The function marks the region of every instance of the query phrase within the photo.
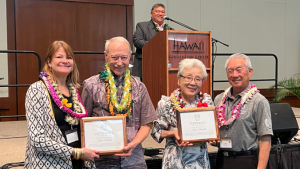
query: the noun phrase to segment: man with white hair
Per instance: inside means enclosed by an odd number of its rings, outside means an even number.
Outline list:
[[[107,155],[101,156],[100,159],[95,160],[96,168],[121,168],[140,169],[147,168],[144,158],[141,142],[146,138],[150,130],[150,123],[157,118],[154,107],[151,101],[147,90],[144,84],[130,75],[129,67],[129,63],[131,55],[130,43],[124,37],[116,37],[106,41],[104,54],[106,62],[104,71],[100,72],[99,75],[95,75],[84,81],[82,95],[82,100],[87,110],[89,116],[126,116],[127,142],[129,143],[122,149],[128,152],[123,154]]]
[[[226,62],[225,67],[227,74],[228,80],[231,86],[222,93],[217,96],[214,101],[216,109],[220,131],[220,145],[217,160],[217,168],[231,169],[237,167],[237,161],[243,162],[243,169],[265,169],[267,165],[271,146],[271,135],[273,135],[269,102],[265,97],[260,94],[255,85],[249,85],[250,78],[253,72],[250,60],[246,55],[237,53],[230,56]]]

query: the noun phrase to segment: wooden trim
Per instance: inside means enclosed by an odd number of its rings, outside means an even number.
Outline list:
[[[128,5],[132,6],[134,5],[134,1],[132,0],[57,0],[55,1],[60,1],[75,2],[90,3],[106,4],[119,5]]]
[[[213,58],[212,53],[212,36],[211,31],[207,31],[209,32],[209,59],[210,57],[209,62],[209,68],[206,69],[207,72],[210,80],[209,82],[210,90],[210,94],[211,94],[213,93],[212,88],[213,83],[211,68],[212,70],[212,56]]]
[[[178,71],[178,68],[168,68],[168,71]],[[212,69],[210,68],[206,68],[207,71],[210,71]]]
[[[187,31],[183,30],[185,31],[179,30],[167,30],[168,33],[179,33],[194,34],[210,34],[211,36],[211,31]]]
[[[126,6],[126,25],[127,23],[126,28],[127,26],[126,31],[127,31],[126,34],[127,37],[126,38],[129,42],[131,45],[132,52],[133,50],[133,26],[132,22],[133,24],[133,6]]]
[[[127,145],[127,136],[126,121],[126,117],[124,116],[105,116],[101,117],[89,117],[81,118],[81,124],[80,122],[81,128],[81,147],[86,147],[85,144],[85,139],[84,130],[85,132],[84,125],[85,127],[84,123],[86,122],[93,121],[97,121],[118,120],[122,120],[123,130],[123,142],[124,146]],[[106,151],[102,150],[103,151],[99,150],[102,151],[98,153],[99,155],[112,154],[121,153],[125,153],[125,151],[121,150],[110,150]]]
[[[176,111],[177,123],[178,133],[181,142],[189,142],[191,143],[206,142],[220,140],[219,129],[216,112],[215,107],[203,107],[199,108],[195,108],[179,109]],[[183,137],[182,128],[182,124],[181,120],[182,118],[181,114],[186,113],[201,113],[201,111],[213,111],[214,116],[214,120],[216,133],[216,137],[210,138],[199,139],[189,140],[184,140]],[[214,123],[211,121],[209,121],[209,123]],[[196,118],[195,115],[194,117]]]
[[[166,76],[166,82],[165,86],[167,91],[166,95],[167,93],[167,96],[170,96],[171,92],[170,94],[169,84],[170,82],[169,77],[170,79],[169,72],[169,67],[168,69],[169,62],[169,56],[168,58],[169,52],[168,54],[169,48],[168,41],[169,37],[169,33],[164,34],[166,35],[166,36],[165,40],[164,38],[166,46],[165,50],[166,58],[165,56],[166,61],[165,59],[166,64],[165,66],[167,69],[165,70]],[[175,71],[178,71],[178,68],[176,68],[177,70]]]
[[[0,116],[1,114],[1,110],[5,109],[9,109],[10,105],[9,107],[10,99],[11,98],[0,98]]]

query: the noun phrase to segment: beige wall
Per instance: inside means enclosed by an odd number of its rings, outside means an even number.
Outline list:
[[[300,0],[252,0],[250,1],[244,0],[163,0],[159,2],[166,6],[166,15],[173,19],[186,24],[195,29],[202,31],[211,31],[214,38],[230,45],[230,47],[226,47],[220,44],[217,45],[217,53],[272,53],[278,56],[279,70],[278,75],[280,79],[291,76],[300,72],[300,21],[298,17],[300,16]],[[265,57],[250,57],[254,70],[252,79],[271,78],[275,78],[275,62],[273,58]],[[134,29],[137,22],[150,20],[150,11],[152,6],[159,1],[153,0],[134,0]],[[215,64],[215,80],[227,80],[224,70],[225,57],[217,57]],[[260,88],[267,88],[275,82],[251,82],[256,84]],[[227,83],[215,83],[215,90],[222,90],[230,85]],[[178,24],[167,22],[170,26],[178,30],[188,30]]]
[[[245,53],[273,53],[278,56],[279,66],[279,79],[286,78],[300,72],[300,21],[298,17],[300,14],[300,0],[254,0],[250,1],[242,0],[188,0],[184,1],[180,0],[160,0],[166,7],[166,15],[174,19],[201,31],[212,31],[212,36],[217,39],[230,45],[228,48],[220,44],[217,45],[217,53],[234,53],[238,52]],[[273,58],[261,57],[251,57],[254,70],[252,78],[274,78],[274,62]],[[153,4],[158,2],[155,0],[134,0],[134,29],[137,22],[150,20],[150,11]],[[0,50],[7,50],[6,0],[0,0]],[[224,65],[226,58],[222,57],[217,57],[215,64],[215,80],[225,80]],[[6,78],[0,81],[2,85],[8,83],[7,54],[0,54],[0,77]],[[255,82],[259,88],[266,88],[273,84],[273,82]],[[230,85],[227,83],[215,83],[215,90],[224,89]],[[8,92],[7,88],[0,88],[0,97],[8,97]],[[187,30],[184,28],[168,21],[169,25],[178,30]]]
[[[6,0],[1,0],[0,3],[0,43],[0,50],[7,50],[7,34],[6,9]],[[7,58],[7,54],[0,54],[0,78],[4,77],[4,80],[0,80],[0,85],[7,85],[8,83],[8,69]],[[0,97],[8,97],[8,88],[6,88],[0,87]]]

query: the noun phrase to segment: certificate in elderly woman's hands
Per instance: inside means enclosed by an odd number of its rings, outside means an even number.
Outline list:
[[[101,155],[105,154],[109,154],[124,153],[124,151],[120,150],[127,144],[126,123],[126,117],[124,116],[109,116],[105,117],[92,117],[82,118],[81,121],[81,143],[82,147],[101,151],[98,153]]]
[[[201,108],[195,108],[181,109],[177,110],[177,123],[178,133],[181,140],[181,142],[188,142],[193,143],[202,142],[206,142],[220,139],[218,125],[216,116],[215,107],[205,107]]]

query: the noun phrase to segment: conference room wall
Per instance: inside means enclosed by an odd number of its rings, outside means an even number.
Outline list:
[[[165,4],[166,8],[166,15],[174,19],[201,31],[211,31],[214,38],[230,45],[229,48],[217,43],[217,53],[234,53],[238,52],[247,53],[273,53],[278,56],[279,66],[279,79],[287,78],[295,74],[300,72],[299,60],[300,52],[300,22],[298,16],[300,16],[300,1],[296,0],[256,0],[252,1],[238,0],[188,0],[184,1],[178,0],[162,0],[161,3]],[[274,78],[274,59],[266,57],[251,57],[254,69],[253,78]],[[134,17],[133,21],[134,29],[137,22],[150,20],[150,11],[153,4],[157,3],[157,1],[151,0],[134,0]],[[1,24],[0,29],[0,49],[7,49],[6,1],[0,1],[1,16],[0,19]],[[225,57],[217,57],[215,64],[215,80],[222,80],[226,79],[224,68]],[[1,54],[0,59],[0,77],[7,77],[7,58]],[[255,82],[259,88],[266,88],[273,84],[273,82]],[[228,83],[215,83],[215,90],[221,90],[228,86]],[[178,25],[167,22],[170,26],[178,30],[188,30]],[[0,82],[6,84],[8,77]],[[7,89],[1,87],[0,91],[7,90]]]
[[[279,64],[278,75],[279,80],[293,75],[300,72],[299,60],[300,52],[300,22],[298,16],[300,16],[299,8],[300,4],[300,0],[254,0],[250,1],[242,0],[188,0],[184,1],[180,0],[164,0],[159,2],[166,6],[166,15],[173,19],[183,23],[191,27],[200,31],[212,31],[212,37],[229,45],[228,48],[219,43],[217,45],[217,53],[272,53],[277,55]],[[250,57],[254,71],[252,79],[275,78],[275,60],[271,57]],[[134,0],[134,30],[136,23],[149,20],[151,7],[159,1],[151,0]],[[222,56],[217,56],[215,63],[215,80],[226,80],[226,74],[224,70],[224,64],[227,58]],[[214,83],[214,90],[222,90],[230,85],[227,83]],[[260,88],[267,88],[275,82],[253,82]],[[187,30],[187,29],[170,21],[166,21],[170,26],[177,30]]]
[[[0,50],[7,50],[7,33],[6,14],[6,1],[0,1],[0,41]],[[0,54],[0,79],[3,78],[5,79],[1,80],[0,81],[0,85],[7,85],[8,83],[8,67],[7,54]],[[0,97],[8,97],[8,88],[6,87],[0,87]]]

